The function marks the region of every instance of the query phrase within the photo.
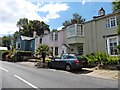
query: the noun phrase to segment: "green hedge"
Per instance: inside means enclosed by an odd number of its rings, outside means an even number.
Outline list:
[[[14,55],[14,61],[24,61],[24,57],[31,57],[33,55],[31,51],[16,51],[16,53]]]
[[[6,59],[6,55],[10,54],[9,53],[9,51],[7,49],[6,51],[2,51],[2,60],[5,61]]]
[[[108,64],[117,64],[119,57],[117,56],[110,56],[108,59]]]
[[[97,53],[86,55],[86,59],[87,59],[89,64],[92,65],[97,65],[99,63],[108,64],[112,65],[110,64],[117,64],[119,57],[117,56],[111,56],[104,52],[97,52]]]

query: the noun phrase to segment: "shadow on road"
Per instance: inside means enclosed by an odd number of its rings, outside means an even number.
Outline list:
[[[77,70],[71,71],[71,73],[78,74],[85,74],[93,72],[93,70],[81,69],[83,70]]]

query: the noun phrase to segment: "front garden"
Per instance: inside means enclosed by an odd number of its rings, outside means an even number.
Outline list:
[[[104,52],[96,52],[98,53],[94,53],[84,56],[84,58],[85,56],[88,61],[88,66],[93,67],[97,67],[97,69],[115,69],[117,64],[118,64],[118,59],[119,61],[120,56],[111,56]]]

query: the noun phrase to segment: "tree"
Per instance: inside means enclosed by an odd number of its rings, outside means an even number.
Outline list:
[[[116,11],[120,9],[120,1],[118,0],[114,0],[116,1],[112,2],[112,7],[113,11]]]
[[[80,16],[78,13],[74,13],[73,15],[73,19],[71,19],[71,23],[73,24],[78,23],[76,24],[81,24],[81,23],[85,22],[85,19],[81,17],[83,16]]]
[[[11,43],[11,38],[13,38],[9,35],[10,36],[3,36],[2,39],[2,46],[4,47],[8,47],[9,50]]]
[[[46,24],[42,21],[36,20],[29,20],[26,18],[23,18],[19,19],[19,20],[16,25],[17,25],[18,28],[19,26],[19,31],[20,31],[22,35],[26,36],[33,37],[33,32],[36,31],[37,32],[37,36],[38,35],[44,34],[44,30],[46,30],[50,31],[49,27],[50,26]]]
[[[49,51],[49,46],[48,45],[40,44],[37,49],[36,52],[36,54],[42,55],[44,51],[45,54],[49,54],[50,50]],[[43,63],[45,63],[45,60],[43,58]]]
[[[58,29],[54,29],[50,32],[56,32],[57,30]]]
[[[68,26],[72,23],[68,20],[67,19],[64,23],[63,21],[63,26],[67,27]]]
[[[85,20],[86,19],[82,18],[82,16],[77,13],[74,13],[73,16],[74,17],[70,20],[65,20],[67,21],[63,22],[63,26],[66,27],[73,24],[81,24],[85,22]]]
[[[13,35],[13,45],[15,48],[16,44],[16,40],[19,32],[17,30]]]
[[[23,18],[19,19],[19,20],[16,25],[17,25],[17,28],[18,26],[20,30],[23,29],[27,28],[28,23],[28,19],[26,18]]]

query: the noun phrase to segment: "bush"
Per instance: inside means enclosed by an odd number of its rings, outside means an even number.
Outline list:
[[[6,60],[6,56],[10,53],[9,52],[7,49],[6,51],[2,51],[2,60],[5,61]]]
[[[119,57],[117,56],[110,56],[108,59],[108,64],[111,64],[109,65],[113,64],[117,64]]]
[[[96,63],[97,61],[97,60],[94,55],[89,54],[91,55],[86,55],[86,59],[88,60],[88,64],[92,65]]]
[[[14,59],[15,63],[17,61],[23,61],[30,57],[32,57],[32,55],[33,55],[31,51],[16,51],[16,53],[14,55]],[[26,57],[27,57],[27,58],[26,59]]]

